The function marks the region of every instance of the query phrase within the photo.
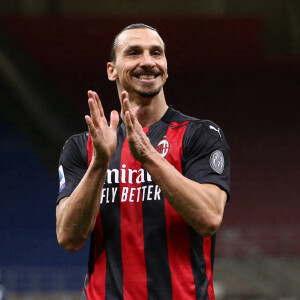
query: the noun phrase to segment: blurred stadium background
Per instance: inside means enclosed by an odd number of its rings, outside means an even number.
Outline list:
[[[1,144],[0,257],[0,283],[10,291],[10,299],[80,299],[87,262],[88,246],[78,253],[68,254],[56,243],[55,226],[55,204],[58,187],[57,170],[58,157],[65,140],[72,134],[86,130],[84,115],[88,113],[86,92],[89,88],[99,92],[107,113],[119,107],[115,86],[106,79],[106,69],[111,41],[119,30],[130,23],[141,22],[157,27],[166,43],[169,68],[169,78],[165,88],[167,103],[187,114],[215,121],[225,132],[232,151],[232,196],[226,208],[222,227],[218,234],[214,278],[217,299],[267,299],[288,300],[300,299],[300,183],[300,159],[299,112],[297,103],[300,98],[300,2],[296,0],[188,0],[144,1],[130,0],[104,1],[48,0],[0,0],[0,116]]]

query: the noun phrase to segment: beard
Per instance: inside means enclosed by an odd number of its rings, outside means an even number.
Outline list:
[[[140,96],[144,98],[152,98],[159,94],[164,84],[160,85],[162,86],[151,87],[151,85],[149,86],[140,86],[136,88],[135,87],[135,92]],[[158,70],[148,70],[148,71],[143,68],[142,69],[138,69],[131,73],[131,76],[137,77],[137,78],[142,74],[154,75],[156,77],[160,76],[164,73],[162,71]]]
[[[144,98],[152,98],[159,94],[161,90],[161,87],[157,88],[156,90],[142,91],[135,91],[139,94],[138,95]]]

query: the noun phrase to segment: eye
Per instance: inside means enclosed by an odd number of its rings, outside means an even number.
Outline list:
[[[130,50],[132,51],[128,52],[129,57],[130,56],[134,56],[138,55],[138,52],[135,50]]]
[[[160,56],[161,54],[161,52],[157,50],[153,52],[153,55],[156,56]]]

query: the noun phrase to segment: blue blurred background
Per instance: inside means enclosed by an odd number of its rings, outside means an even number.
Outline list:
[[[300,299],[300,246],[299,155],[300,151],[298,102],[300,97],[300,2],[295,0],[265,0],[243,1],[231,0],[151,1],[135,1],[6,0],[0,2],[0,123],[1,187],[0,210],[0,283],[10,291],[10,299],[79,299],[87,266],[88,246],[78,253],[67,253],[57,244],[55,230],[55,205],[58,188],[57,163],[64,141],[71,135],[86,130],[84,115],[88,113],[86,92],[89,88],[98,92],[108,116],[112,109],[120,109],[115,85],[107,80],[106,69],[111,41],[120,29],[132,23],[142,22],[157,28],[166,44],[169,70],[169,78],[165,88],[167,103],[186,114],[216,122],[225,132],[232,151],[232,196],[226,208],[223,224],[218,234],[214,278],[217,299]]]

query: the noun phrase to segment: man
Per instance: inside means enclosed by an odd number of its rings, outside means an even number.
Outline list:
[[[91,234],[89,267],[85,282],[82,299],[214,299],[212,274],[215,234],[221,223],[225,205],[229,195],[229,149],[223,133],[217,125],[211,122],[188,117],[167,106],[163,89],[168,76],[164,42],[154,28],[143,24],[134,24],[125,28],[116,36],[112,49],[111,61],[107,65],[108,79],[116,82],[121,105],[120,121],[117,111],[111,112],[109,125],[106,120],[100,99],[94,91],[88,91],[90,115],[85,117],[89,132],[73,136],[66,143],[60,157],[60,190],[57,202],[57,241],[68,251],[80,251]]]

